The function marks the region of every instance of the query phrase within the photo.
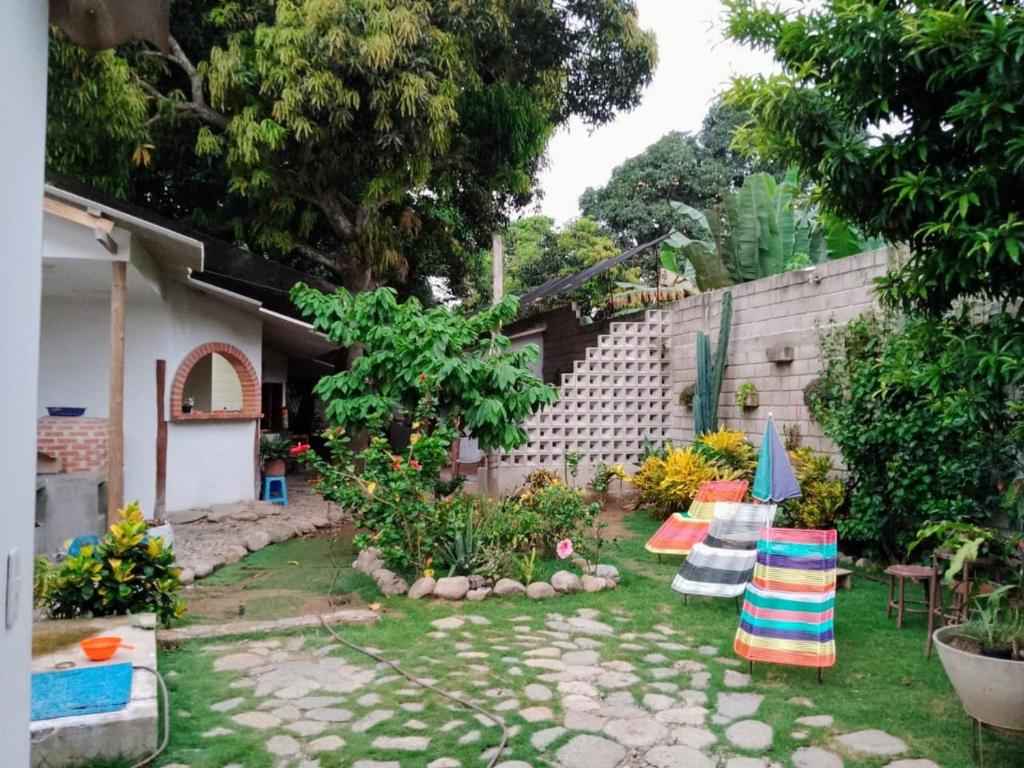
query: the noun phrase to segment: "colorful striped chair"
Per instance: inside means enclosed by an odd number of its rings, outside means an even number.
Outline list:
[[[712,521],[707,535],[703,541],[695,545],[672,583],[672,588],[685,595],[694,595],[720,597],[737,597],[743,593],[755,564],[758,538],[761,530],[771,524],[777,508],[776,504],[754,504],[731,502],[716,502]]]
[[[757,559],[751,583],[747,585],[745,599],[734,644],[734,651],[753,665],[754,661],[818,668],[820,680],[821,669],[835,665],[834,616],[836,581],[837,534],[835,530],[799,530],[767,527],[761,533],[757,546]]]
[[[646,550],[658,554],[685,555],[689,553],[694,545],[703,540],[707,533],[713,513],[715,503],[722,501],[741,501],[745,495],[749,484],[745,481],[709,481],[701,484],[687,514],[673,513],[646,543]]]

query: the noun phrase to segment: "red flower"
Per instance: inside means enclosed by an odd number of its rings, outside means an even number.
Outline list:
[[[402,460],[401,456],[393,455],[392,458],[391,467],[392,471],[398,471]]]
[[[420,463],[414,459],[412,459],[408,462],[410,467],[415,470],[420,470],[422,467]]]
[[[424,373],[420,373],[418,378],[420,382],[425,382],[427,381],[427,377]]]
[[[291,457],[295,457],[309,450],[311,446],[307,444],[300,443],[295,445],[289,449],[289,453]]]

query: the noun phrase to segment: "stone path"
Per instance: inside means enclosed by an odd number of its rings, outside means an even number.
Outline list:
[[[697,646],[694,638],[662,624],[645,633],[619,631],[632,623],[630,618],[581,608],[575,614],[550,612],[546,617],[518,616],[493,623],[483,616],[458,614],[434,620],[428,634],[432,642],[405,650],[400,664],[410,673],[501,716],[509,730],[509,743],[499,762],[500,768],[722,768],[784,768],[767,756],[778,736],[764,718],[763,695],[753,690],[749,676],[735,670],[723,647]],[[390,668],[323,639],[323,635],[241,641],[204,646],[213,657],[213,670],[225,678],[224,697],[210,706],[211,729],[202,736],[213,741],[243,732],[254,736],[279,768],[319,768],[324,753],[342,753],[357,768],[484,768],[500,738],[500,729],[489,719],[396,676]],[[879,730],[836,733],[831,715],[816,711],[812,700],[799,699],[783,704],[792,729],[801,729],[803,744],[789,755],[786,765],[802,768],[836,768],[881,758],[889,765],[939,768],[929,760],[910,761],[906,743]]]

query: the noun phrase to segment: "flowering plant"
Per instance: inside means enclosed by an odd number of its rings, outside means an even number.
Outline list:
[[[569,538],[560,540],[556,546],[556,553],[559,558],[564,560],[571,556],[574,551],[572,542]]]

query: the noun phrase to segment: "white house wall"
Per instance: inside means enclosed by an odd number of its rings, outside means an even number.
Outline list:
[[[125,499],[138,499],[147,512],[155,504],[156,422],[155,360],[166,359],[166,392],[181,361],[197,346],[213,341],[234,345],[247,355],[257,371],[261,368],[262,324],[257,315],[169,281],[165,286],[163,301],[154,293],[130,295],[126,313],[125,390]],[[109,302],[43,295],[38,415],[45,415],[45,405],[87,407],[87,416],[108,417],[109,345]],[[168,433],[166,507],[170,510],[252,499],[255,487],[254,444],[257,427],[256,421],[169,422]],[[165,394],[165,412],[169,415],[169,394]]]

